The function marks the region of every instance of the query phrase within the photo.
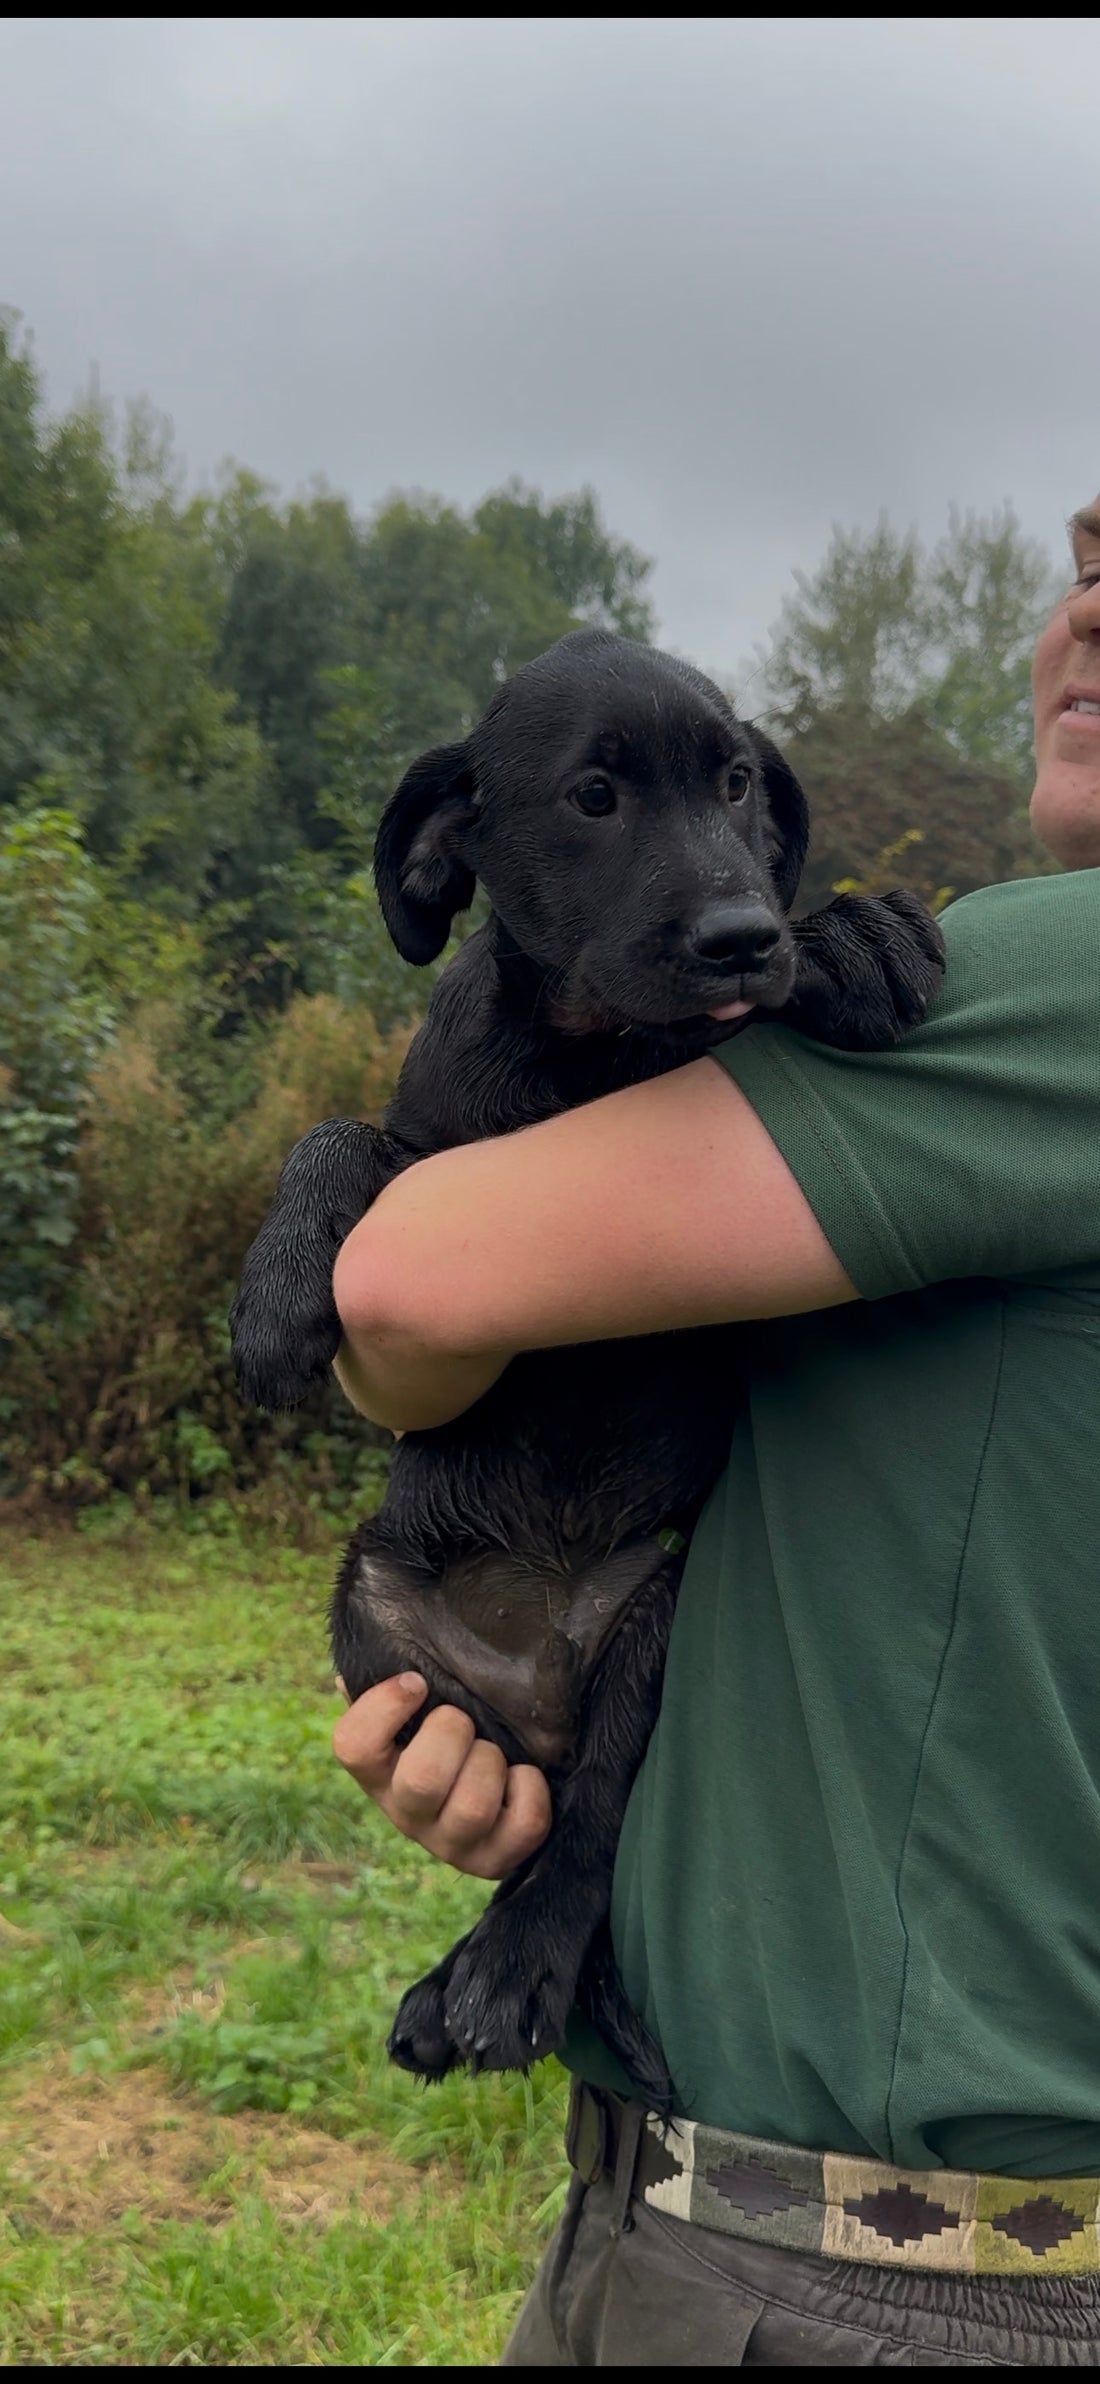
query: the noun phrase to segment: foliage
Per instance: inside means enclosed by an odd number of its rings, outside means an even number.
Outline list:
[[[436,972],[405,968],[385,934],[369,872],[379,810],[418,751],[465,734],[505,676],[578,623],[592,621],[644,640],[654,633],[647,558],[607,528],[592,490],[548,498],[512,478],[467,510],[430,495],[393,494],[367,519],[320,482],[289,501],[247,468],[230,467],[213,490],[187,492],[167,427],[139,404],[118,419],[94,392],[61,416],[48,413],[30,345],[13,314],[0,314],[0,1354],[0,1499],[69,1504],[173,1495],[182,1512],[244,1493],[349,1501],[378,1458],[375,1442],[334,1395],[278,1422],[243,1412],[230,1373],[225,1320],[237,1269],[290,1142],[323,1113],[382,1106]],[[932,901],[1040,865],[1022,817],[1027,781],[1027,653],[1052,575],[1008,509],[988,519],[955,513],[931,550],[884,519],[869,536],[838,531],[816,574],[797,577],[766,664],[769,715],[807,785],[814,821],[804,904],[842,883],[908,882]]]
[[[270,1200],[281,1162],[298,1137],[325,1114],[379,1115],[392,1089],[408,1039],[407,1029],[380,1036],[371,1015],[324,996],[299,996],[258,1046],[254,1095],[239,1114],[212,1122],[183,1095],[175,1049],[180,1021],[168,1005],[124,1024],[91,1078],[89,1111],[78,1157],[76,1246],[48,1314],[9,1334],[5,1384],[7,1417],[0,1425],[0,1492],[81,1502],[124,1490],[144,1500],[171,1489],[183,1503],[207,1486],[247,1485],[297,1451],[310,1460],[317,1487],[350,1501],[373,1437],[334,1392],[325,1391],[295,1417],[268,1420],[245,1410],[236,1391],[229,1358],[227,1316],[240,1263]]]
[[[949,531],[930,557],[926,616],[929,645],[914,708],[967,760],[1015,775],[1024,794],[1030,793],[1034,763],[1030,665],[1035,641],[1062,588],[1045,549],[1023,535],[1010,506],[988,519],[952,510]]]
[[[606,531],[591,491],[549,503],[514,481],[467,514],[436,499],[395,497],[367,522],[321,486],[286,505],[255,475],[236,468],[213,494],[186,496],[166,428],[139,406],[120,425],[94,395],[57,420],[46,414],[32,353],[13,315],[0,316],[0,1143],[0,1497],[221,1496],[301,1458],[319,1495],[348,1495],[373,1441],[332,1396],[279,1423],[243,1413],[230,1375],[225,1318],[237,1270],[291,1142],[331,1109],[378,1113],[435,973],[413,974],[395,956],[379,914],[367,867],[377,812],[415,752],[468,729],[503,676],[584,618],[648,635],[647,560]]]
[[[1057,593],[1053,567],[1043,550],[1023,535],[1010,507],[988,518],[952,511],[945,536],[930,550],[882,518],[870,535],[837,529],[815,574],[797,573],[763,666],[769,720],[803,779],[812,809],[811,852],[800,899],[809,908],[839,883],[881,884],[880,856],[891,855],[897,881],[932,900],[1047,867],[1026,826],[1026,800],[1032,784],[1030,661],[1035,638]]]
[[[0,1347],[11,1332],[30,1329],[43,1318],[63,1276],[63,1255],[74,1237],[79,1193],[78,1142],[91,1073],[105,1042],[110,1014],[90,978],[93,879],[72,817],[61,810],[41,810],[0,825]]]
[[[1017,784],[1003,767],[964,759],[916,713],[890,718],[836,709],[822,714],[783,743],[807,793],[811,819],[810,850],[800,889],[800,905],[807,909],[826,901],[836,886],[855,879],[865,891],[885,891],[888,885],[906,885],[927,901],[1039,869],[1044,863],[1028,827]],[[884,873],[881,857],[887,850],[891,859]]]
[[[322,494],[281,514],[269,505],[250,510],[228,602],[219,667],[262,730],[276,761],[281,801],[301,837],[323,847],[342,829],[353,857],[361,851],[382,804],[419,750],[466,735],[502,679],[583,620],[595,620],[646,637],[653,621],[642,591],[650,566],[632,547],[607,537],[591,492],[549,505],[514,481],[467,516],[435,499],[393,498],[365,527],[355,524],[344,502]]]
[[[36,374],[10,320],[0,319],[0,539],[5,561],[5,595],[0,608],[0,805],[65,804],[82,823],[91,855],[114,864],[125,887],[175,912],[195,911],[238,886],[240,863],[260,835],[264,756],[254,725],[234,717],[232,699],[212,678],[216,625],[204,601],[204,575],[174,498],[171,475],[138,416],[117,453],[111,418],[93,401],[54,424],[42,419]]]
[[[987,518],[953,509],[945,536],[928,552],[913,532],[899,533],[884,516],[870,534],[835,529],[826,555],[813,576],[795,572],[796,593],[785,602],[764,667],[769,710],[788,732],[806,735],[819,718],[837,713],[891,721],[919,716],[962,758],[1015,777],[1026,794],[1031,770],[1030,660],[1035,639],[1059,591],[1049,556],[1022,532],[1010,506]]]
[[[765,664],[768,709],[788,734],[803,731],[821,714],[891,715],[908,707],[915,684],[923,636],[919,586],[921,553],[914,533],[898,533],[884,517],[869,537],[835,528],[828,551],[813,576],[795,570],[795,594],[786,598]]]

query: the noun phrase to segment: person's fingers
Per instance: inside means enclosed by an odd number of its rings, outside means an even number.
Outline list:
[[[505,1799],[505,1813],[510,1822],[513,1840],[518,1844],[521,1838],[529,1842],[524,1845],[524,1852],[532,1851],[548,1833],[552,1819],[552,1802],[550,1790],[545,1774],[534,1765],[518,1765],[510,1768]]]
[[[534,1766],[522,1765],[509,1768],[499,1815],[493,1827],[475,1847],[470,1848],[458,1866],[475,1876],[496,1880],[504,1877],[543,1843],[552,1823],[552,1799],[544,1774]]]
[[[337,1759],[367,1793],[378,1798],[388,1788],[400,1751],[395,1744],[396,1736],[424,1702],[428,1687],[421,1675],[409,1673],[379,1683],[350,1705],[337,1723],[332,1743]]]
[[[406,1674],[378,1684],[349,1706],[336,1725],[332,1744],[338,1760],[402,1833],[450,1865],[482,1879],[500,1879],[541,1845],[553,1819],[550,1792],[543,1773],[531,1765],[508,1766],[502,1751],[490,1741],[477,1738],[473,1721],[456,1707],[440,1707],[428,1715],[407,1747],[398,1747],[398,1735],[424,1702],[427,1686],[419,1674]]]
[[[496,1826],[504,1804],[508,1777],[508,1766],[503,1752],[491,1741],[474,1738],[451,1789],[424,1839],[432,1851],[461,1868],[465,1857],[478,1849]]]
[[[508,1869],[525,1858],[541,1844],[549,1832],[553,1816],[551,1793],[544,1772],[532,1765],[516,1765],[509,1770],[504,1806],[499,1826],[502,1842],[508,1853]]]
[[[436,1822],[454,1787],[475,1742],[476,1732],[472,1719],[455,1707],[441,1706],[428,1715],[409,1745],[398,1755],[388,1787],[386,1809],[405,1833],[423,1838],[424,1829]]]

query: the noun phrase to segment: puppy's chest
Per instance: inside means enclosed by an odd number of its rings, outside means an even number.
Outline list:
[[[509,1133],[661,1073],[689,1053],[664,1052],[648,1035],[612,1033],[569,1035],[551,1029],[541,994],[507,986],[496,966],[485,959],[476,967],[472,946],[467,946],[440,980],[424,1026],[410,1050],[387,1121],[388,1128],[420,1154]]]

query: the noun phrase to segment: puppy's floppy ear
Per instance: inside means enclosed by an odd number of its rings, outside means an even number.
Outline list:
[[[748,729],[763,766],[766,791],[775,834],[775,854],[772,866],[773,879],[784,910],[789,910],[794,899],[805,860],[809,837],[809,813],[804,793],[791,767],[765,733],[753,725]]]
[[[374,856],[375,882],[387,928],[402,958],[421,966],[436,958],[445,945],[456,912],[470,907],[477,879],[464,853],[464,839],[474,817],[474,775],[465,742],[434,748],[413,763],[386,808],[377,833]]]

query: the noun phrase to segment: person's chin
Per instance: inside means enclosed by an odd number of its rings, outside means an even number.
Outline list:
[[[1100,866],[1100,766],[1097,761],[1051,757],[1039,771],[1030,806],[1030,826],[1042,845],[1066,870]]]

